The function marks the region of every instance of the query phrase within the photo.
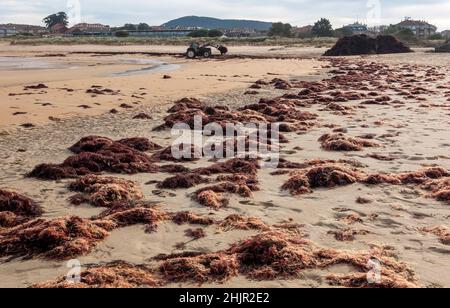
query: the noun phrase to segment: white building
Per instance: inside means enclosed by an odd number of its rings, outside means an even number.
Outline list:
[[[14,29],[0,28],[0,37],[4,37],[13,36],[17,34],[18,33],[17,30]]]
[[[417,37],[422,38],[426,38],[437,33],[437,27],[428,23],[428,22],[416,20],[413,20],[409,18],[406,18],[405,20],[398,24],[396,26],[401,29],[408,29],[412,31],[415,35]]]

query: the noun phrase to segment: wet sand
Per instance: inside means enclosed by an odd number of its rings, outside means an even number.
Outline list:
[[[189,60],[170,57],[151,57],[143,55],[117,55],[111,56],[94,54],[78,55],[68,54],[64,57],[43,57],[41,56],[54,54],[52,49],[44,48],[45,52],[11,51],[7,48],[0,52],[1,57],[16,56],[10,60],[17,63],[16,69],[3,67],[0,85],[0,96],[2,100],[0,107],[0,122],[3,127],[12,124],[18,125],[26,123],[35,124],[49,122],[49,117],[68,118],[75,116],[98,115],[109,111],[114,108],[119,109],[121,104],[125,103],[134,107],[144,105],[167,104],[183,96],[202,96],[239,88],[245,89],[255,80],[275,75],[283,77],[314,74],[319,64],[314,60],[288,59],[284,60],[270,59],[266,60],[234,59],[224,61],[206,60]],[[92,95],[85,92],[94,85],[121,92],[114,95]],[[48,88],[31,91],[24,90],[25,86],[43,84]],[[42,69],[17,69],[21,63],[26,62],[28,66],[45,67]],[[171,79],[163,79],[164,75],[170,75]],[[151,69],[152,61],[157,68]],[[88,46],[82,50],[91,51]],[[102,51],[109,50],[105,47]]]
[[[163,146],[171,145],[170,131],[153,132],[153,128],[163,123],[167,110],[175,100],[185,97],[197,97],[212,105],[224,105],[234,108],[258,102],[259,98],[274,98],[289,93],[298,93],[300,89],[280,90],[264,85],[257,95],[243,95],[257,79],[270,80],[275,77],[289,80],[318,81],[331,77],[329,62],[317,60],[270,60],[238,59],[223,61],[213,60],[191,63],[184,60],[167,57],[156,59],[181,67],[169,73],[173,79],[163,79],[161,73],[130,76],[110,77],[118,72],[139,69],[144,66],[116,64],[120,60],[131,56],[95,57],[94,62],[103,63],[91,68],[92,57],[87,55],[71,55],[67,57],[48,60],[78,64],[81,69],[70,72],[66,70],[13,71],[0,79],[2,129],[0,140],[0,187],[13,189],[30,197],[43,206],[45,220],[74,215],[87,218],[100,214],[104,209],[88,205],[72,206],[67,198],[74,194],[67,190],[67,185],[74,180],[45,181],[23,177],[39,163],[59,163],[71,155],[67,148],[83,137],[93,135],[109,137],[115,140],[130,137],[145,137]],[[311,241],[322,247],[348,251],[367,251],[374,244],[390,247],[398,259],[407,263],[418,277],[418,285],[422,287],[450,287],[449,270],[449,248],[436,235],[419,232],[420,228],[448,226],[448,204],[428,197],[417,186],[399,185],[368,186],[361,183],[330,189],[320,188],[309,194],[294,196],[280,189],[290,175],[273,176],[270,169],[258,171],[260,191],[254,192],[252,199],[230,194],[229,207],[216,211],[202,206],[191,199],[191,194],[202,186],[176,191],[158,189],[152,181],[161,181],[171,175],[165,174],[112,175],[137,182],[146,200],[160,204],[163,209],[171,212],[188,211],[221,219],[233,214],[257,217],[271,226],[287,220],[303,225],[301,229]],[[434,89],[437,93],[422,96],[433,106],[426,107],[414,100],[406,99],[387,89],[385,94],[405,102],[403,106],[369,105],[359,109],[361,100],[346,102],[341,105],[354,108],[348,115],[325,109],[323,104],[316,104],[299,109],[320,115],[313,128],[302,134],[286,133],[289,143],[284,145],[281,152],[283,158],[299,163],[312,159],[357,160],[368,173],[397,173],[418,170],[426,166],[439,166],[450,171],[449,142],[450,129],[448,99],[443,93],[450,90],[436,90],[436,83],[425,83],[421,86]],[[160,254],[179,253],[185,251],[210,252],[225,250],[232,244],[260,233],[256,230],[220,232],[214,226],[204,227],[207,237],[192,241],[184,235],[188,227],[166,222],[159,224],[157,232],[149,234],[139,225],[114,230],[108,238],[100,243],[87,255],[78,257],[82,265],[99,264],[120,260],[135,264],[152,264],[151,258]],[[67,272],[66,262],[37,259],[26,260],[5,258],[0,266],[0,287],[23,287],[64,276]],[[346,273],[354,271],[346,266],[340,265],[332,268],[306,270],[297,278],[255,281],[240,275],[223,284],[208,283],[203,286],[230,287],[325,287],[330,285],[324,277],[331,273]],[[336,128],[345,128],[349,136],[373,134],[382,146],[378,148],[367,148],[359,152],[333,152],[322,150],[318,138]],[[386,63],[393,68],[405,64],[436,66],[446,76],[437,83],[444,85],[450,85],[449,55],[417,54],[349,58],[355,61]],[[369,231],[349,242],[338,241],[330,232],[346,229],[353,228]],[[121,91],[118,95],[101,95],[93,97],[85,93],[93,84]],[[9,97],[9,93],[23,92],[23,87],[42,82],[48,86],[44,93],[34,90],[32,95]],[[362,221],[352,226],[342,221],[343,217],[356,214]],[[204,159],[196,162],[182,164],[190,168],[211,165]],[[375,153],[393,157],[391,161],[374,159],[366,155]],[[151,115],[152,120],[137,120],[132,117],[141,112]],[[16,128],[26,122],[37,124],[32,129]],[[191,283],[170,283],[170,287],[198,285]],[[370,199],[370,204],[357,203],[358,196]],[[13,111],[25,111],[27,115],[10,116]],[[129,103],[134,109],[120,109],[122,103]],[[43,107],[34,103],[51,102],[51,106]],[[117,114],[107,113],[112,107],[120,110]],[[48,120],[49,115],[62,119],[57,122]],[[81,103],[93,108],[80,110]],[[59,90],[66,87],[73,88],[74,92]],[[184,250],[177,248],[180,242],[185,244]]]

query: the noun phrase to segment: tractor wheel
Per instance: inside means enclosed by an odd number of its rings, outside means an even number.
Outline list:
[[[190,59],[194,59],[196,55],[194,51],[191,50],[187,52],[187,57]]]
[[[211,51],[205,51],[203,54],[204,58],[210,58],[211,56]]]

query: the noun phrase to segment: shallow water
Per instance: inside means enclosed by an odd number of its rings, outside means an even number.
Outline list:
[[[155,60],[142,59],[138,59],[130,58],[120,62],[127,64],[132,64],[145,65],[147,66],[139,69],[131,70],[123,71],[125,72],[114,73],[113,76],[131,76],[147,74],[153,73],[166,72],[174,71],[179,69],[181,65],[170,64],[166,62]]]
[[[60,68],[62,64],[54,62],[50,62],[42,59],[31,57],[4,57],[0,56],[0,70],[26,70],[43,69]]]
[[[74,66],[72,64],[33,57],[0,57],[0,71],[7,70],[32,70],[55,69],[77,69],[84,68],[83,65]],[[138,68],[113,73],[107,76],[118,76],[122,77],[164,72],[168,72],[178,70],[181,66],[161,61],[138,58],[129,58],[125,59],[116,59],[110,64],[117,65],[136,65]]]

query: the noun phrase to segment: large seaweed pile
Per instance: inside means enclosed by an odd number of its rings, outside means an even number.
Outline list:
[[[394,37],[389,35],[381,35],[376,38],[373,38],[363,34],[361,35],[348,36],[341,39],[329,50],[323,56],[348,56],[357,55],[376,54],[407,53],[412,52],[412,50],[403,43],[399,41]]]

